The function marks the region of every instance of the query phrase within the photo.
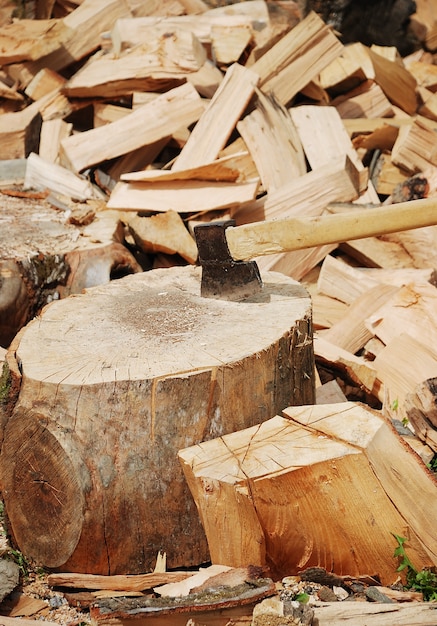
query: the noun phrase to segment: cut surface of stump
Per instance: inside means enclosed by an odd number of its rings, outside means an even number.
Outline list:
[[[278,273],[265,273],[262,293],[237,303],[200,297],[200,268],[186,266],[135,274],[53,303],[24,328],[7,354],[6,400],[1,417],[3,447],[0,456],[1,488],[14,537],[23,553],[49,568],[100,574],[141,573],[153,567],[159,549],[165,551],[169,568],[203,563],[209,558],[204,532],[177,458],[177,450],[266,420],[288,405],[314,403],[314,367],[310,297],[298,283]]]
[[[397,544],[393,534],[408,538],[406,549],[417,570],[437,564],[437,544],[434,531],[436,509],[437,482],[419,458],[380,415],[364,406],[350,402],[343,403],[287,408],[279,415],[258,425],[179,451],[179,457],[206,531],[212,562],[240,568],[245,562],[270,567],[274,576],[296,574],[309,567],[321,567],[338,575],[360,576],[367,575],[379,577],[383,584],[392,584],[397,577],[398,560],[393,556]],[[425,511],[417,503],[417,493],[428,503]]]

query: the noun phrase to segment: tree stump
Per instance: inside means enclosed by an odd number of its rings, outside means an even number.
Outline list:
[[[16,333],[29,321],[40,312],[41,308],[52,300],[80,292],[84,288],[108,282],[114,274],[122,275],[140,271],[140,266],[124,244],[123,226],[117,215],[112,212],[96,212],[93,218],[92,205],[88,208],[91,223],[76,225],[67,219],[65,211],[60,211],[43,198],[18,197],[2,194],[2,209],[0,222],[0,346],[8,347]]]
[[[265,421],[287,406],[314,403],[314,365],[310,297],[294,280],[277,273],[265,273],[262,293],[237,303],[200,297],[200,268],[185,266],[134,274],[51,304],[22,330],[9,350],[3,374],[0,471],[2,492],[13,538],[24,554],[47,568],[98,574],[142,573],[154,566],[158,550],[166,551],[169,568],[199,564],[209,559],[207,541],[176,455],[181,448]]]

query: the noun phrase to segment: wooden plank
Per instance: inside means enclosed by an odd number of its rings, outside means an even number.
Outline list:
[[[66,587],[75,589],[105,590],[122,591],[142,591],[160,585],[173,582],[181,581],[192,576],[192,572],[182,572],[176,572],[150,573],[134,575],[110,575],[106,576],[93,574],[77,573],[51,573],[48,577],[48,584],[53,587]]]
[[[127,153],[135,149],[155,142],[169,135],[181,126],[188,125],[197,120],[203,111],[203,104],[200,97],[194,88],[187,83],[161,95],[153,101],[134,111],[128,116],[103,127],[93,129],[74,135],[63,140],[61,144],[63,162],[67,163],[73,170],[78,172],[90,166]]]
[[[172,166],[172,170],[181,170],[209,163],[216,159],[220,151],[225,145],[254,92],[256,86],[259,80],[257,74],[241,65],[235,63],[227,71],[223,80],[191,133],[190,137]]]
[[[362,603],[357,604],[352,602],[344,603],[338,602],[315,607],[315,615],[319,626],[344,626],[350,622],[357,626],[393,626],[394,623],[398,626],[434,626],[437,617],[435,604],[429,603],[400,604]]]

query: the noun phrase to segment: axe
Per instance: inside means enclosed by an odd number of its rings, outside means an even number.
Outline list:
[[[202,271],[201,284],[201,295],[205,297],[233,300],[239,300],[261,291],[262,283],[258,267],[253,257],[308,248],[328,244],[403,231],[437,224],[437,198],[425,198],[376,208],[358,209],[342,213],[306,218],[286,218],[235,226],[235,220],[229,220],[198,225],[194,229]]]

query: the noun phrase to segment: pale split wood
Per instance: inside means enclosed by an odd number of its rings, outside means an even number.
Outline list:
[[[342,96],[338,97],[331,101],[331,106],[335,106],[342,119],[358,117],[377,118],[394,116],[394,112],[391,104],[380,87],[375,83],[371,81],[366,81],[356,88]]]
[[[247,146],[258,169],[263,187],[268,192],[272,192],[286,184],[292,179],[305,174],[307,170],[303,150],[293,122],[286,108],[279,104],[273,96],[266,96],[258,89],[255,110],[246,116],[237,123],[237,129]]]
[[[374,79],[375,75],[374,70],[367,51],[367,47],[358,42],[345,46],[341,54],[320,72],[320,86],[334,94],[347,91],[362,82]]]
[[[342,349],[326,340],[318,332],[314,338],[314,347],[316,363],[327,364],[344,373],[350,379],[369,392],[374,394],[380,392],[381,383],[378,379],[376,370],[372,363],[347,351]]]
[[[337,602],[314,607],[315,615],[319,626],[344,626],[350,622],[357,626],[391,626],[395,625],[400,626],[434,626],[437,618],[435,603],[416,603],[409,605],[397,603],[391,604],[369,603],[360,603],[358,607],[354,602],[341,603]]]
[[[54,91],[54,90],[62,88],[66,82],[66,79],[56,72],[47,68],[42,68],[35,76],[25,89],[25,93],[30,99],[36,100]]]
[[[173,164],[172,169],[177,170],[203,165],[216,159],[220,151],[225,145],[254,92],[259,79],[257,74],[235,62],[227,71],[220,85],[195,126],[187,142]]]
[[[24,85],[28,84],[41,69],[46,68],[58,71],[71,64],[73,60],[79,60],[90,54],[99,47],[99,39],[98,34],[110,30],[117,19],[132,16],[126,0],[85,0],[63,19],[63,24],[71,30],[71,35],[65,42],[54,51],[38,60],[10,66],[8,71]]]
[[[31,20],[33,19],[22,19],[15,21],[0,28],[0,64],[5,65],[22,61],[35,60],[47,55],[56,50],[62,45],[71,37],[72,31],[63,20],[49,19]]]
[[[396,62],[387,59],[378,54],[373,50],[369,48],[369,53],[375,72],[375,80],[383,90],[389,100],[410,115],[414,114],[417,108],[416,79],[409,73],[407,69]]]
[[[431,165],[437,165],[437,143],[436,134],[431,126],[427,124],[425,118],[416,117],[412,124],[407,126],[402,126],[399,130],[398,137],[393,147],[392,154],[392,159],[393,163],[403,168],[407,171],[413,174],[428,168]]]
[[[401,244],[391,240],[387,241],[388,235],[384,239],[376,237],[372,237],[364,239],[358,239],[353,241],[343,242],[340,247],[342,251],[349,255],[353,259],[365,267],[374,268],[412,268],[416,267],[413,259]]]
[[[285,105],[312,79],[316,77],[320,71],[342,52],[343,46],[330,29],[316,13],[312,12],[295,26],[250,67],[260,75],[260,87],[266,93],[273,91],[280,102]]]
[[[386,344],[396,339],[396,337],[404,332],[426,346],[437,346],[437,329],[435,323],[435,317],[437,309],[437,290],[435,286],[429,283],[420,284],[406,284],[396,291],[388,300],[375,310],[369,310],[364,322],[369,331]]]
[[[300,138],[307,158],[312,169],[316,169],[330,162],[336,158],[342,157],[346,154],[361,174],[360,192],[365,191],[369,185],[368,178],[363,164],[354,147],[338,112],[334,107],[322,107],[311,105],[290,108],[290,113]],[[372,201],[380,202],[375,191]],[[323,145],[323,151],[319,147]]]
[[[140,249],[147,253],[152,253],[162,252],[168,254],[178,254],[189,263],[194,264],[197,259],[197,247],[195,241],[185,226],[179,214],[174,211],[170,210],[164,213],[149,217],[141,217],[137,215],[127,216],[127,223],[130,231],[135,241]]]
[[[248,182],[236,183],[201,181],[193,179],[167,182],[120,182],[115,186],[107,203],[108,208],[138,211],[166,211],[171,209],[180,213],[186,213],[210,211],[233,206],[253,200],[256,196],[258,185],[258,180]]]
[[[37,104],[34,103],[19,111],[0,115],[0,137],[2,149],[2,159],[17,159],[26,157],[32,152],[38,151],[42,118]]]
[[[59,156],[60,142],[71,134],[72,130],[72,123],[68,123],[60,118],[43,121],[40,135],[39,156],[46,161],[53,163],[59,162]]]
[[[206,61],[206,51],[199,41],[191,32],[174,30],[161,33],[151,26],[146,37],[146,43],[140,44],[118,57],[110,53],[102,55],[101,52],[96,53],[64,86],[63,91],[68,97],[116,97],[138,90],[158,90],[160,86],[165,86],[177,81],[185,80],[187,74],[198,71]]]
[[[80,171],[90,166],[126,153],[145,145],[150,144],[170,135],[180,127],[191,124],[199,118],[203,110],[203,104],[199,95],[192,85],[187,83],[161,95],[153,101],[134,111],[130,115],[104,127],[92,129],[67,138],[61,142],[62,152],[62,159],[71,166],[74,171]]]
[[[243,24],[231,26],[224,24],[214,24],[211,30],[211,44],[213,57],[218,65],[228,65],[239,61],[245,51],[251,43],[253,39],[254,32],[251,24]]]
[[[59,194],[78,200],[95,199],[102,198],[102,193],[87,180],[78,176],[69,170],[58,164],[47,161],[35,153],[31,153],[28,158],[24,183],[24,187],[28,189],[49,190]]]
[[[373,329],[369,329],[365,322],[365,320],[386,303],[391,300],[394,295],[398,293],[399,288],[393,286],[381,284],[375,286],[367,290],[352,302],[342,320],[333,325],[327,330],[321,331],[321,336],[333,344],[352,353],[358,352],[375,333]]]

